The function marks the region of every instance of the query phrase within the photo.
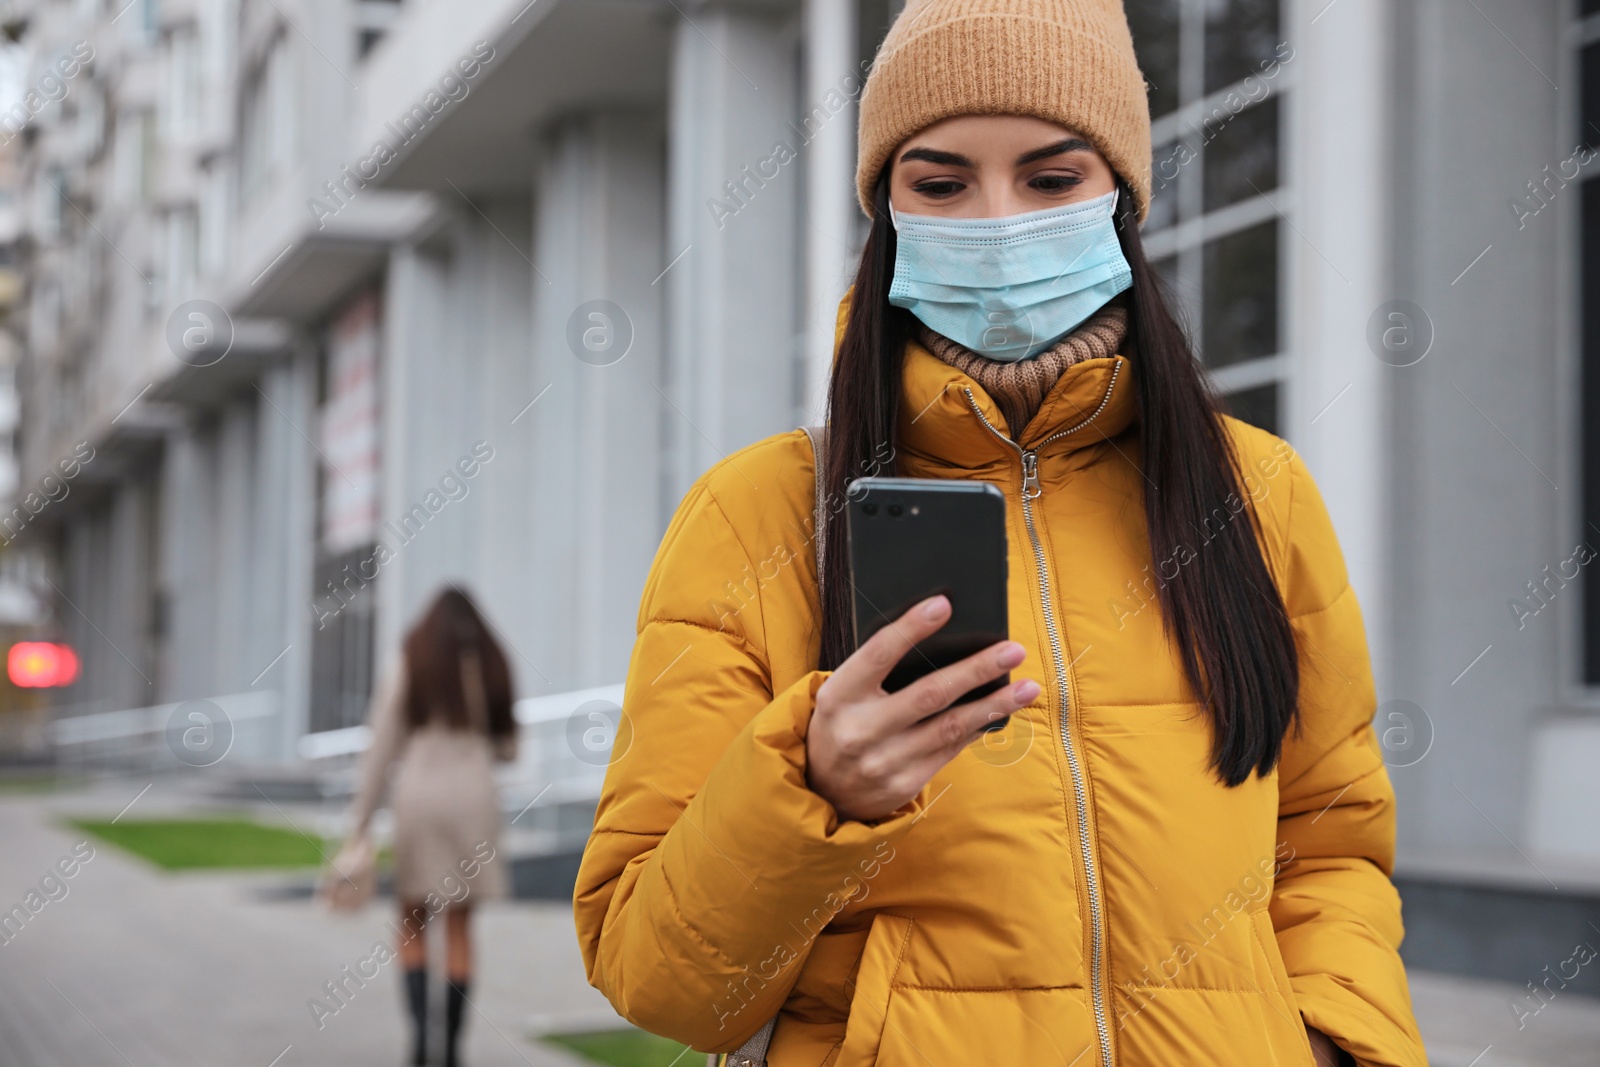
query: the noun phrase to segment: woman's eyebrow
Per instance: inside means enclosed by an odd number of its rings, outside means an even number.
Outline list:
[[[1074,137],[1024,153],[1016,161],[1015,166],[1021,166],[1044,159],[1074,151],[1092,150],[1092,146],[1082,139]]]
[[[913,147],[900,156],[900,162],[919,160],[941,165],[962,167],[972,169],[973,165],[970,159],[961,154],[923,147]]]

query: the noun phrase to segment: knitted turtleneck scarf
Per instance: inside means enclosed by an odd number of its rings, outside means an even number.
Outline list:
[[[936,357],[973,378],[994,400],[1005,420],[1011,436],[1017,438],[1042,405],[1043,400],[1068,367],[1088,359],[1115,356],[1126,338],[1127,313],[1123,297],[1114,298],[1072,332],[1038,356],[1014,362],[992,360],[917,323],[918,340]]]

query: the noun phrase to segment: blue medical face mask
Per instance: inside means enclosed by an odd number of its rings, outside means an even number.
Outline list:
[[[1092,200],[999,218],[949,218],[891,214],[897,234],[896,262],[888,302],[909,310],[930,329],[988,358],[1010,362],[1030,358],[1048,349],[1131,284],[1131,269],[1122,253],[1114,225],[1117,191]]]

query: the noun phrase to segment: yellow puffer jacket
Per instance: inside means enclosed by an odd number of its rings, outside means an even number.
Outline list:
[[[1038,497],[1024,500],[1021,458],[995,405],[974,381],[913,343],[907,350],[898,461],[903,476],[990,480],[1009,500],[1011,636],[1029,650],[1019,676],[1041,683],[1039,702],[946,766],[911,804],[876,826],[842,821],[806,784],[805,732],[820,682],[811,447],[800,430],[770,438],[726,458],[697,481],[666,532],[643,594],[619,737],[575,890],[576,920],[589,979],[630,1022],[704,1050],[731,1051],[782,1009],[769,1054],[771,1067],[952,1067],[1003,1062],[1089,1067],[1312,1065],[1303,1018],[1368,1065],[1426,1066],[1400,957],[1400,901],[1389,879],[1394,841],[1393,794],[1371,726],[1375,698],[1360,612],[1323,502],[1301,459],[1278,437],[1228,420],[1262,525],[1262,540],[1301,649],[1301,724],[1273,774],[1226,789],[1208,767],[1212,729],[1191,694],[1154,599],[1157,575],[1185,562],[1151,560],[1144,526],[1132,362],[1119,355],[1069,368],[1021,436],[1021,448],[1037,449]],[[1243,522],[1235,500],[1213,517]]]

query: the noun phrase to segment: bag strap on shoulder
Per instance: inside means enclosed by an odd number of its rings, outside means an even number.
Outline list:
[[[804,428],[812,446],[814,465],[814,519],[813,530],[819,598],[820,603],[823,582],[825,555],[825,535],[828,510],[825,506],[826,492],[825,466],[827,430],[825,426],[808,426]]]
[[[777,1020],[776,1015],[769,1020],[737,1050],[727,1056],[724,1067],[766,1067],[766,1056]],[[712,1053],[708,1059],[708,1067],[717,1067],[718,1056]]]

